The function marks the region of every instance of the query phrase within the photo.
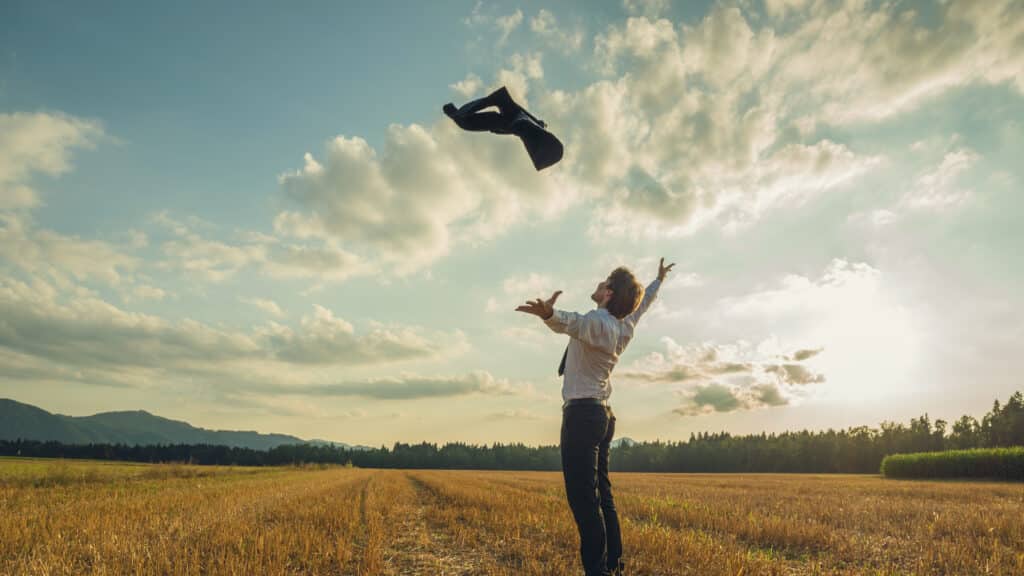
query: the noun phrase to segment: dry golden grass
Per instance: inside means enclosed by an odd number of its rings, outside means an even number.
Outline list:
[[[532,575],[556,576],[581,574],[577,554],[578,539],[558,473],[205,467],[35,460],[0,458],[0,574],[431,574]],[[648,575],[932,574],[995,575],[1024,574],[1024,486],[1016,484],[884,480],[876,476],[619,474],[613,475],[630,573]]]

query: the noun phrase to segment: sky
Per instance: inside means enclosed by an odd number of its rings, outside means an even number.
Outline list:
[[[676,263],[610,378],[618,435],[641,440],[685,440],[692,432],[724,430],[734,434],[871,426],[928,414],[934,420],[981,415],[1024,385],[1024,226],[1024,124],[1024,2],[766,0],[526,2],[91,3],[16,0],[0,3],[0,395],[68,415],[139,409],[209,428],[255,430],[377,446],[402,441],[556,444],[562,411],[558,365],[567,340],[515,306],[562,289],[557,308],[587,312],[594,287],[616,266],[628,266],[646,286],[657,274],[659,257]],[[566,145],[562,162],[538,173],[515,137],[460,131],[440,110],[446,101],[461,105],[504,85]]]

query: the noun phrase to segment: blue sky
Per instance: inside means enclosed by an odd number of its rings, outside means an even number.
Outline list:
[[[686,438],[692,431],[725,429],[737,433],[874,424],[929,413],[938,419],[978,414],[1019,387],[1022,311],[1021,152],[1024,147],[1024,11],[1019,3],[756,1],[678,3],[628,0],[624,2],[204,4],[7,2],[0,16],[0,394],[66,414],[137,408],[209,427],[256,429],[370,444],[425,440],[555,442],[559,423],[559,382],[555,372],[565,339],[513,308],[522,301],[562,289],[562,307],[585,311],[594,285],[621,263],[649,282],[661,256],[678,263],[612,376],[620,434],[640,439]],[[481,96],[504,84],[567,144],[563,162],[538,174],[514,138],[460,132],[439,112],[442,104]]]

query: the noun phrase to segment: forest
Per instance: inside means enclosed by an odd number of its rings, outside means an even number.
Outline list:
[[[991,410],[979,420],[966,414],[951,424],[941,419],[933,421],[925,414],[906,423],[884,422],[877,428],[862,426],[842,430],[804,431],[734,436],[726,432],[692,434],[689,440],[623,443],[614,448],[609,462],[612,471],[652,472],[788,472],[811,473],[877,473],[885,455],[935,451],[1024,446],[1024,395],[1018,390],[1003,404],[996,400]],[[346,449],[327,444],[290,444],[264,450],[202,444],[146,445],[106,444],[67,444],[26,440],[0,441],[0,456],[73,458],[146,462],[180,462],[197,464],[274,466],[308,464],[336,464],[367,468],[427,469],[561,470],[558,445],[533,447],[522,444],[402,443],[371,449]]]

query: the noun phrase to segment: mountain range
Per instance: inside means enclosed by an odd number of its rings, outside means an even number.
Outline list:
[[[286,444],[319,444],[351,449],[367,449],[368,447],[321,440],[306,440],[286,434],[265,434],[252,431],[212,430],[195,427],[186,422],[168,419],[141,410],[108,412],[79,417],[54,414],[35,406],[0,397],[0,440],[27,440],[56,441],[67,444],[114,443],[133,445],[162,444],[211,444],[265,450]]]

